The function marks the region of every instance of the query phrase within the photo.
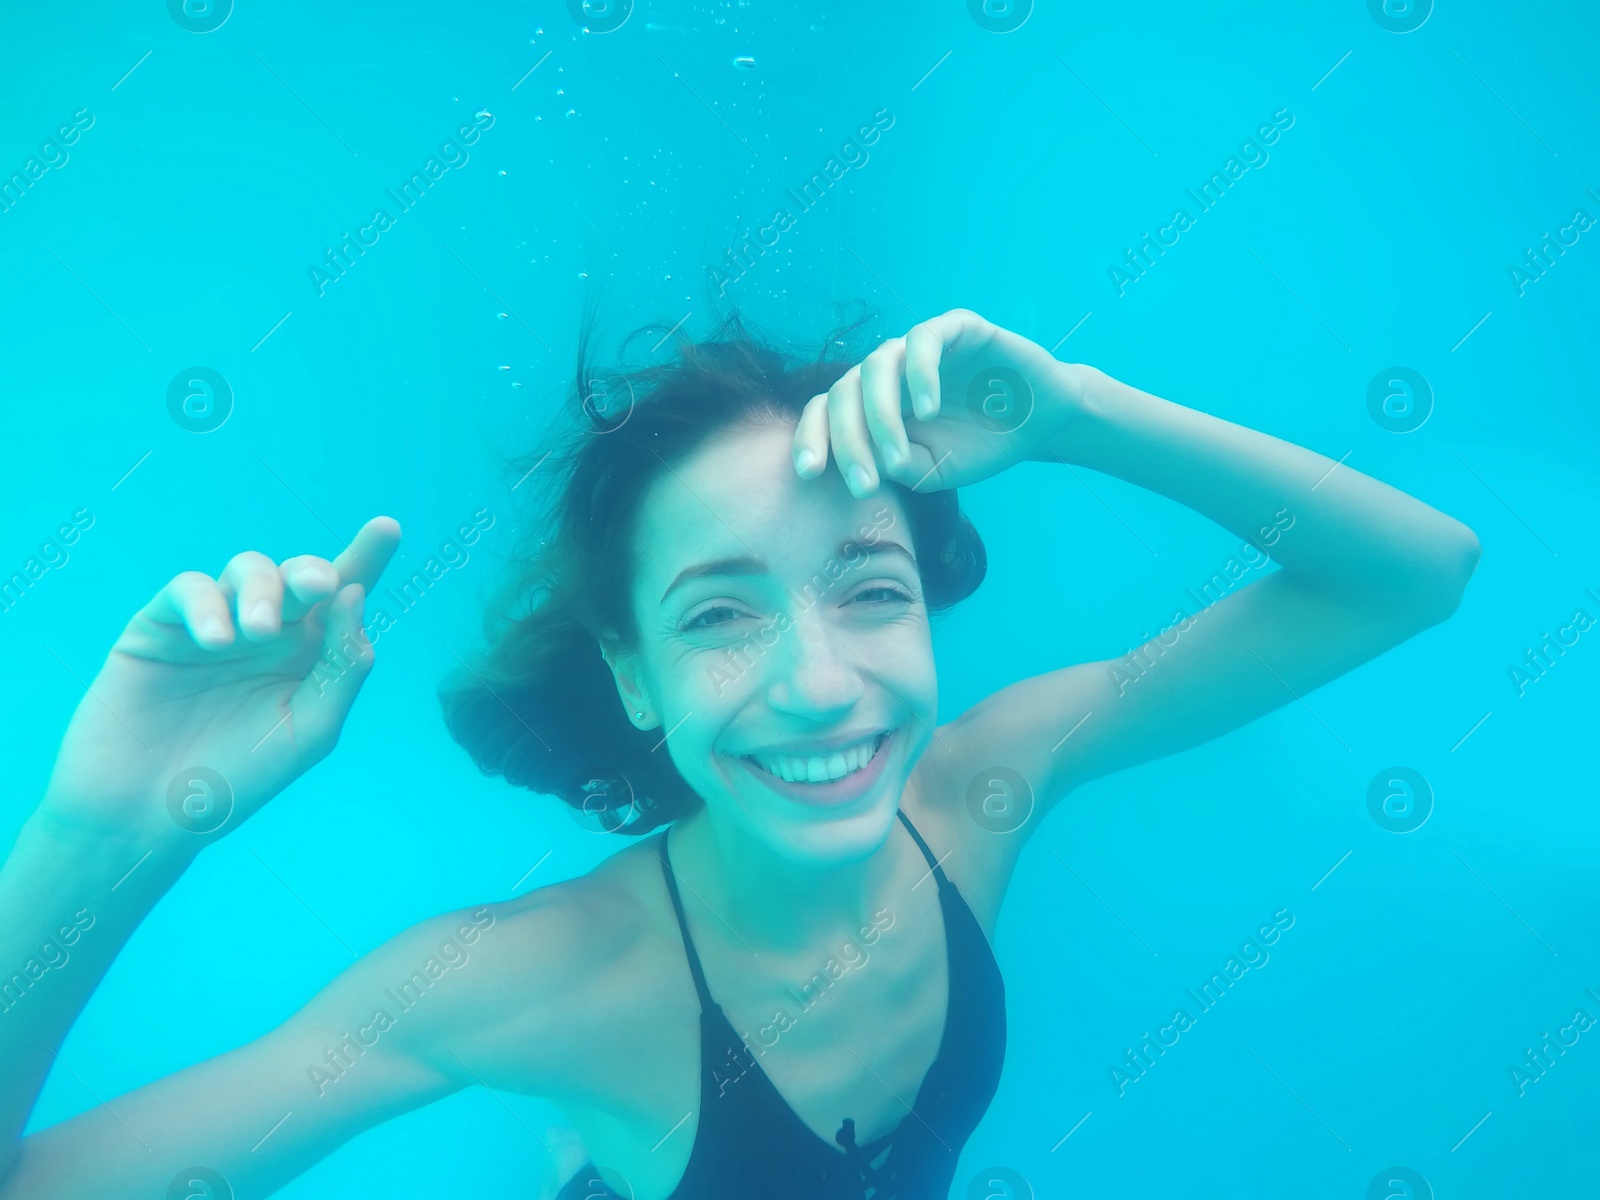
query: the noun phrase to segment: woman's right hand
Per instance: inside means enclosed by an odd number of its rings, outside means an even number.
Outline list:
[[[197,845],[228,833],[332,749],[351,705],[373,662],[373,650],[363,631],[364,601],[397,548],[401,529],[390,517],[376,517],[333,562],[306,554],[277,563],[255,551],[236,555],[217,579],[192,570],[177,575],[128,623],[66,730],[43,805],[53,818],[93,831],[136,831]]]

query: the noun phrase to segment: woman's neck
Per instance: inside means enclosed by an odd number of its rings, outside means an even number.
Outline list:
[[[675,824],[670,835],[672,862],[686,906],[697,900],[714,916],[715,932],[736,949],[781,956],[802,953],[819,943],[856,935],[861,926],[869,925],[900,863],[892,852],[893,838],[864,860],[821,866],[793,862],[731,822],[716,822],[703,807]]]

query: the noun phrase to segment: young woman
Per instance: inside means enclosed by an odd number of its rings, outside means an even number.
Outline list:
[[[632,842],[587,875],[416,925],[357,962],[300,1011],[257,1040],[24,1139],[19,1135],[59,1044],[123,942],[194,857],[330,752],[372,661],[363,603],[397,545],[398,525],[376,517],[336,559],[238,554],[219,576],[179,573],[131,620],[70,723],[47,792],[0,873],[0,1198],[189,1195],[192,1179],[237,1196],[266,1196],[364,1128],[474,1084],[548,1097],[568,1114],[589,1157],[564,1194],[682,1200],[947,1196],[960,1150],[994,1094],[1006,1042],[1003,984],[988,946],[1008,880],[1041,820],[1082,782],[1204,742],[1303,695],[1449,616],[1480,554],[1471,530],[1415,499],[1313,452],[1154,397],[958,309],[882,343],[858,364],[792,362],[741,333],[682,350],[676,363],[612,382],[628,402],[574,435],[548,528],[483,661],[442,690],[449,727],[485,770],[563,799]],[[1022,462],[1085,465],[1172,497],[1267,551],[1282,568],[1171,622],[1129,658],[1067,666],[1015,683],[940,726],[928,616],[968,596],[984,575],[983,550],[954,493]]]

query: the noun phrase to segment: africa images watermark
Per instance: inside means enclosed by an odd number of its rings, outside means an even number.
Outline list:
[[[1196,589],[1188,588],[1185,593],[1195,606],[1192,613],[1181,607],[1175,610],[1171,623],[1143,644],[1109,665],[1108,670],[1120,696],[1126,695],[1129,685],[1141,679],[1179,639],[1181,635],[1192,629],[1207,608],[1234,590],[1250,571],[1258,570],[1272,560],[1264,547],[1275,545],[1283,533],[1293,527],[1296,518],[1285,506],[1274,513],[1274,524],[1260,527],[1255,538],[1245,540],[1236,556],[1230,556],[1224,566]]]
[[[464,166],[471,156],[466,148],[475,144],[483,131],[492,127],[495,117],[486,110],[478,110],[471,124],[461,124],[455,136],[440,143],[437,157],[431,157],[395,189],[385,189],[385,194],[403,216],[451,169]],[[359,227],[354,237],[346,229],[337,248],[326,247],[322,265],[307,266],[307,274],[319,297],[325,295],[328,285],[342,278],[357,258],[361,256],[397,223],[398,216],[381,207],[374,210],[370,223]]]
[[[70,521],[59,526],[54,536],[46,538],[40,545],[37,555],[29,556],[21,567],[7,576],[0,576],[0,613],[8,613],[51,569],[61,569],[71,558],[66,548],[75,544],[83,532],[94,526],[95,516],[86,508],[79,508],[72,515]]]
[[[38,155],[27,159],[22,168],[7,177],[0,177],[0,213],[9,212],[48,171],[64,167],[71,158],[66,148],[75,144],[83,132],[94,125],[95,117],[86,107],[73,112],[71,121],[60,126],[53,137],[45,139],[40,145]]]
[[[742,1053],[730,1047],[726,1055],[728,1066],[737,1073],[725,1076],[713,1067],[712,1076],[719,1086],[718,1097],[725,1096],[729,1087],[740,1081],[755,1063],[755,1055],[764,1056],[767,1049],[776,1046],[782,1035],[795,1027],[799,1018],[812,1010],[835,984],[851,971],[861,968],[871,959],[865,947],[875,945],[883,933],[893,928],[897,918],[887,908],[881,908],[874,912],[872,924],[860,926],[858,938],[847,938],[840,946],[838,954],[830,957],[823,967],[797,988],[787,988],[786,993],[799,1009],[797,1015],[784,1008],[777,1008],[770,1022],[758,1028],[755,1039],[747,1031],[739,1034],[746,1047]]]
[[[375,645],[383,634],[396,627],[400,618],[412,610],[449,571],[464,567],[471,557],[466,548],[476,544],[482,534],[493,527],[497,517],[485,507],[477,510],[472,523],[460,525],[454,538],[447,538],[441,543],[437,557],[431,556],[408,578],[386,587],[386,594],[397,610],[393,614],[383,604],[374,609],[363,625],[363,632],[368,642]],[[331,684],[342,678],[359,655],[352,652],[351,635],[347,633],[339,647],[326,649],[312,672],[320,694]]]
[[[863,565],[871,559],[862,547],[875,544],[884,531],[895,526],[895,516],[886,506],[875,510],[873,525],[860,527],[857,539],[843,547],[843,560],[837,556],[831,558],[820,572],[816,573],[796,597],[799,612],[807,612],[850,571]],[[745,636],[739,646],[724,648],[722,662],[713,664],[708,670],[719,697],[728,686],[738,681],[760,656],[775,645],[783,634],[793,628],[793,617],[784,609],[758,630]]]
[[[52,937],[46,939],[37,953],[29,958],[20,969],[7,976],[0,976],[0,1013],[8,1013],[37,984],[51,971],[63,968],[71,958],[67,948],[76,944],[84,932],[93,927],[96,918],[88,908],[80,908],[74,913],[70,924],[63,923]]]
[[[1255,937],[1242,942],[1237,956],[1229,957],[1222,968],[1202,983],[1199,989],[1186,989],[1186,995],[1202,1014],[1213,1008],[1228,991],[1251,970],[1264,967],[1271,958],[1266,948],[1274,945],[1285,931],[1291,928],[1297,918],[1285,907],[1276,911],[1271,922],[1260,926]],[[1108,1066],[1108,1075],[1120,1098],[1126,1094],[1128,1086],[1142,1078],[1158,1058],[1179,1042],[1182,1034],[1190,1031],[1197,1023],[1197,1017],[1181,1006],[1174,1011],[1170,1023],[1159,1028],[1154,1037],[1146,1030],[1137,1049],[1128,1046],[1125,1050],[1123,1067]]]
[[[325,1048],[322,1063],[307,1066],[308,1078],[320,1097],[326,1094],[329,1086],[343,1078],[361,1056],[397,1024],[399,1017],[416,1006],[429,991],[453,970],[458,971],[470,961],[470,952],[465,948],[475,944],[483,933],[495,924],[494,914],[484,905],[470,912],[470,922],[464,922],[440,943],[436,953],[428,956],[406,979],[382,993],[395,1012],[383,1005],[377,1006],[367,1022],[359,1026],[354,1034],[346,1030],[337,1042]]]
[[[727,288],[745,275],[757,259],[778,243],[782,234],[794,228],[798,218],[795,212],[804,213],[819,203],[849,170],[864,167],[870,158],[866,148],[875,144],[884,132],[893,126],[896,118],[884,107],[873,113],[873,120],[858,127],[855,136],[842,143],[836,156],[830,156],[822,168],[795,189],[787,189],[784,196],[795,205],[795,211],[784,205],[776,209],[768,223],[759,227],[754,234],[747,228],[724,253],[724,266],[728,273],[713,268],[711,281],[717,285],[719,296],[725,295]]]
[[[1295,122],[1295,116],[1284,106],[1274,113],[1270,122],[1261,125],[1254,136],[1241,143],[1237,155],[1228,157],[1223,166],[1200,184],[1198,190],[1186,189],[1185,193],[1202,214],[1209,211],[1251,169],[1264,167],[1271,158],[1266,147],[1274,145]],[[1129,285],[1142,278],[1158,257],[1165,255],[1167,249],[1177,244],[1181,236],[1195,226],[1198,217],[1180,206],[1172,213],[1169,223],[1159,228],[1154,238],[1146,230],[1137,248],[1126,247],[1122,266],[1113,264],[1107,267],[1108,276],[1119,297],[1125,295]]]

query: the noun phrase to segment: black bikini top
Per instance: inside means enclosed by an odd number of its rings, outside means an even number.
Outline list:
[[[711,996],[685,918],[664,832],[657,848],[701,1005],[701,1081],[698,1129],[688,1165],[670,1200],[929,1200],[948,1196],[961,1150],[995,1095],[1005,1054],[1006,1028],[1003,981],[988,942],[974,915],[904,811],[898,814],[926,858],[937,881],[946,939],[949,985],[946,1021],[938,1053],[906,1115],[891,1132],[864,1144],[857,1144],[853,1118],[846,1117],[829,1145],[794,1113]],[[592,1160],[563,1189],[560,1200],[625,1200],[604,1184]]]

